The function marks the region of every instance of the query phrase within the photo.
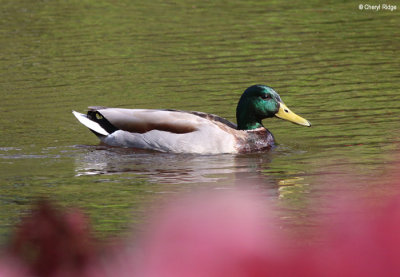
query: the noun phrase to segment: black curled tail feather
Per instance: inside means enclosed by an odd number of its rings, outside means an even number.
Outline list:
[[[117,128],[108,121],[98,110],[90,109],[89,109],[87,113],[87,118],[97,123],[103,128],[110,134],[120,129]]]

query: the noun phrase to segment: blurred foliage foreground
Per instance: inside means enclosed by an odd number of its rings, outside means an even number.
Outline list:
[[[215,191],[209,192],[199,192],[195,194],[177,196],[171,201],[166,201],[165,207],[154,213],[141,235],[107,242],[96,240],[91,229],[88,218],[78,209],[65,210],[46,200],[40,200],[29,215],[21,220],[0,259],[0,276],[55,276],[59,277],[76,276],[94,277],[113,276],[185,276],[309,276],[400,276],[400,235],[400,196],[391,196],[388,201],[378,207],[365,201],[352,199],[345,193],[334,199],[324,199],[328,205],[332,205],[336,209],[316,227],[313,236],[319,238],[313,243],[300,243],[288,234],[283,233],[280,223],[268,198],[258,195],[256,191],[247,190]],[[393,176],[393,186],[400,185],[397,173]]]

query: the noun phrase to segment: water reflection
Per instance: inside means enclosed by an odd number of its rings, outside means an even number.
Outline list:
[[[104,146],[80,146],[80,150],[75,154],[75,176],[82,176],[105,175],[106,182],[113,187],[111,179],[117,182],[132,180],[132,185],[137,184],[141,179],[146,185],[146,190],[155,193],[176,193],[183,190],[204,189],[231,190],[237,188],[253,189],[257,194],[266,196],[274,201],[280,201],[282,209],[286,211],[285,221],[293,222],[304,217],[304,210],[308,206],[307,196],[310,191],[310,175],[304,172],[301,165],[292,164],[293,160],[304,158],[309,153],[284,146],[280,146],[269,152],[240,155],[208,155],[174,154],[108,147]]]
[[[269,182],[268,176],[261,173],[270,165],[273,154],[269,153],[260,153],[245,155],[207,155],[175,154],[105,147],[85,146],[87,151],[83,151],[76,155],[75,164],[75,170],[76,176],[108,174],[121,174],[132,173],[138,178],[143,178],[152,183],[163,184],[198,183],[220,183],[228,182],[232,184],[243,184],[248,182],[255,183],[262,181],[262,183]]]

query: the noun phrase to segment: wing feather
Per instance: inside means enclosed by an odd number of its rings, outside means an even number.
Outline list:
[[[154,130],[166,131],[179,134],[189,133],[198,130],[199,124],[201,124],[201,119],[188,113],[179,113],[171,111],[161,110],[139,109],[106,108],[97,110],[100,115],[107,119],[107,121],[120,130],[136,133],[145,133]]]

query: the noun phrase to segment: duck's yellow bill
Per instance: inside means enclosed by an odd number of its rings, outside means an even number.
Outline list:
[[[290,110],[284,103],[280,103],[280,107],[278,112],[274,115],[282,119],[287,120],[294,123],[305,126],[310,127],[311,125],[311,123],[307,120],[297,115]]]

